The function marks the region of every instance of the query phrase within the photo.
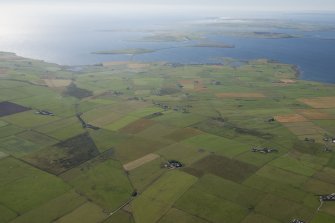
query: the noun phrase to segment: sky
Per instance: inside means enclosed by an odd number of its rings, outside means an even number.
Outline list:
[[[24,5],[38,3],[34,5],[36,6],[44,4],[53,4],[62,5],[76,4],[81,3],[79,6],[84,7],[88,5],[114,5],[119,7],[122,5],[124,10],[145,9],[169,9],[178,8],[187,9],[197,8],[223,10],[248,11],[335,11],[335,0],[9,0],[0,0],[0,6],[3,4],[19,4]]]

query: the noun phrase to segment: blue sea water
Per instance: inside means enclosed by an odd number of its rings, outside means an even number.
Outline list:
[[[170,30],[173,26],[177,30],[188,22],[202,18],[206,16],[178,17],[169,16],[169,18],[151,17],[127,18],[101,13],[88,16],[82,13],[75,16],[66,15],[62,17],[47,14],[31,16],[26,20],[2,22],[0,32],[0,51],[14,52],[22,56],[44,60],[65,65],[75,65],[94,64],[106,61],[127,61],[131,60],[146,61],[162,61],[178,63],[205,63],[218,61],[222,58],[229,57],[245,60],[264,58],[297,65],[302,72],[301,79],[335,83],[335,30],[315,31],[303,31],[287,29],[271,29],[270,32],[280,32],[303,35],[303,38],[272,39],[241,37],[224,34],[207,34],[206,36],[210,41],[231,44],[236,48],[200,48],[190,47],[191,43],[179,42],[150,42],[138,41],[143,37],[150,35],[156,30]],[[280,14],[275,18],[297,22],[325,24],[335,24],[335,14],[293,14],[287,15]],[[100,55],[90,53],[99,50],[125,49],[126,48],[141,48],[158,49],[153,53],[143,54],[134,56],[124,55]],[[263,15],[261,19],[270,18],[269,15]],[[253,15],[253,19],[258,17]]]

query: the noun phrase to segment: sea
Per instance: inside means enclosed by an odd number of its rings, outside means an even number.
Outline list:
[[[23,8],[0,12],[0,51],[13,52],[21,56],[43,60],[49,62],[72,66],[95,64],[107,61],[133,61],[154,62],[159,61],[190,64],[199,63],[215,63],[224,61],[223,58],[232,58],[244,61],[263,58],[296,65],[301,71],[300,79],[318,81],[328,83],[335,83],[335,29],[307,30],[273,27],[265,31],[277,33],[283,33],[301,36],[297,38],[262,38],[249,36],[231,35],[227,32],[221,33],[202,33],[206,41],[219,42],[235,46],[234,48],[192,47],[199,40],[183,41],[179,42],[143,41],[143,38],[162,32],[182,33],[186,30],[197,29],[198,22],[218,18],[268,21],[272,20],[326,26],[335,24],[335,14],[318,12],[304,13],[293,12],[240,14],[223,12],[218,12],[214,15],[198,13],[194,14],[152,13],[140,13],[136,15],[117,13],[112,13],[108,10],[95,11],[94,9],[76,13],[72,10],[58,9],[27,9]],[[107,55],[93,54],[92,52],[103,50],[130,49],[128,48],[136,48],[155,49],[155,52],[137,55]]]

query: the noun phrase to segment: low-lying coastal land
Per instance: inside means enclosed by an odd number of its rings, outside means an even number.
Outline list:
[[[92,54],[112,54],[116,55],[121,54],[132,55],[136,55],[150,53],[155,52],[155,50],[139,48],[130,48],[132,49],[128,49],[112,50],[105,50],[92,52]]]
[[[157,62],[150,63],[132,62],[109,62],[88,66],[69,67],[21,57],[11,53],[1,52],[0,60],[0,223],[48,222],[67,223],[164,223],[175,222],[198,223],[288,223],[295,219],[310,223],[335,223],[335,202],[331,201],[335,188],[335,86],[331,84],[300,80],[295,66],[264,59],[245,61],[234,67],[234,60],[226,64],[188,64]]]
[[[190,46],[193,47],[198,47],[213,48],[235,48],[235,46],[233,45],[231,45],[223,43],[207,42],[200,42],[200,43],[192,45]]]
[[[198,33],[192,32],[177,32],[172,30],[168,32],[157,32],[151,35],[146,36],[140,39],[139,41],[150,42],[185,42],[193,40],[200,40],[204,38]]]

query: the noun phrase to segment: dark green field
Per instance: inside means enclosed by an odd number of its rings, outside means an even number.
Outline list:
[[[325,202],[320,206],[319,195],[335,193],[335,144],[331,140],[335,135],[335,86],[297,79],[294,66],[265,60],[250,61],[238,67],[227,65],[193,65],[131,62],[102,64],[82,67],[76,71],[67,67],[0,53],[0,68],[9,74],[0,78],[0,223],[156,223],[290,223],[294,218],[310,223],[335,223],[335,202]],[[151,37],[158,41],[166,39],[181,40],[186,37],[163,34]],[[180,161],[184,166],[179,169],[169,169],[163,166],[170,160]],[[270,148],[276,150],[270,153],[252,152],[252,148]],[[37,114],[40,110],[51,111],[53,115]]]

